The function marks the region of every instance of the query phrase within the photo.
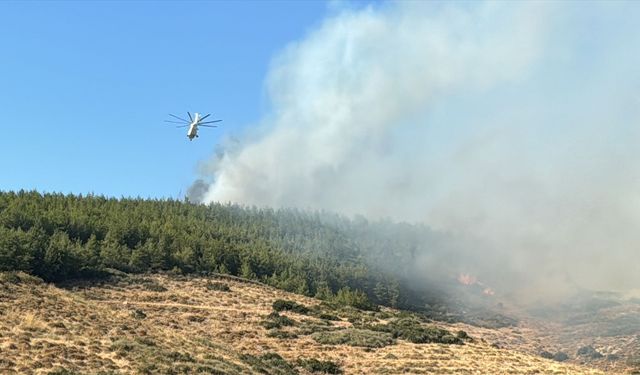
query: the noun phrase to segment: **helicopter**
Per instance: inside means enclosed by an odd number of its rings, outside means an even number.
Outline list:
[[[188,127],[187,136],[191,142],[195,138],[199,137],[198,134],[198,127],[218,127],[215,125],[207,125],[213,123],[221,122],[222,120],[203,121],[212,114],[208,114],[200,118],[200,114],[196,112],[193,117],[188,111],[187,113],[189,120],[182,118],[172,114],[168,115],[172,117],[180,121],[180,122],[172,120],[165,120],[165,122],[179,124],[176,128],[181,128]]]

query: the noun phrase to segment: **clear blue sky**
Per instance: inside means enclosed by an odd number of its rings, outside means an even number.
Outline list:
[[[51,2],[3,2],[0,6],[0,190],[36,189],[42,191],[104,194],[110,196],[174,197],[183,194],[197,176],[197,163],[213,154],[220,136],[240,132],[242,128],[256,122],[267,109],[263,83],[272,57],[289,43],[302,38],[308,30],[319,24],[328,10],[327,3],[318,1],[164,2]],[[203,129],[199,139],[189,143],[184,129],[175,129],[163,123],[169,113],[183,114],[187,111],[213,113],[212,117],[224,119],[219,129]]]

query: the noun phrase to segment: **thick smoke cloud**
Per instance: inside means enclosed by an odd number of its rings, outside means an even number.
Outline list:
[[[199,202],[203,201],[208,190],[208,185],[205,181],[201,179],[197,179],[189,188],[186,194],[187,199],[192,202]]]
[[[468,240],[466,251],[475,253],[477,274],[483,274],[495,284],[526,286],[529,292],[569,286],[630,291],[640,286],[640,181],[639,152],[640,86],[640,31],[637,23],[640,7],[633,3],[592,3],[579,5],[541,2],[460,3],[400,2],[362,9],[335,11],[319,28],[275,57],[266,83],[273,110],[254,132],[207,163],[207,178],[212,181],[202,201],[236,202],[275,207],[294,206],[423,223]]]

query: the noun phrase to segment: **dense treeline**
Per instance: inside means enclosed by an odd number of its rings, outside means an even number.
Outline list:
[[[0,270],[22,270],[51,281],[94,276],[106,269],[115,269],[127,272],[173,270],[185,273],[210,272],[226,273],[258,280],[285,290],[367,308],[369,301],[389,306],[414,307],[424,304],[424,294],[416,295],[400,275],[413,264],[415,253],[430,233],[426,228],[400,224],[370,223],[363,219],[351,220],[327,213],[253,208],[218,204],[200,205],[172,200],[118,199],[99,196],[81,196],[19,191],[15,192],[0,192]]]

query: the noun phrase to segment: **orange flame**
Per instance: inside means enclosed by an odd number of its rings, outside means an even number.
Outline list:
[[[477,277],[471,275],[466,273],[461,273],[457,278],[458,282],[463,285],[470,286],[476,285],[483,288],[482,293],[487,296],[492,296],[496,294],[494,290],[478,280]]]
[[[477,283],[477,278],[468,274],[460,274],[457,279],[458,281],[459,282],[464,285],[473,285]]]

